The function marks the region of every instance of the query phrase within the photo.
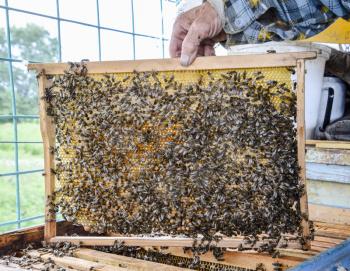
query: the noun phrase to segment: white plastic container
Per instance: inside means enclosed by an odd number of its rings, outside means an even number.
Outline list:
[[[332,101],[330,118],[329,121],[331,123],[336,120],[344,116],[345,109],[346,86],[343,81],[337,78],[333,77],[325,77],[323,82],[323,86],[321,94],[320,107],[317,129],[323,126],[325,119],[327,105],[329,98],[329,88],[332,88],[334,92]]]
[[[306,60],[305,91],[305,129],[306,139],[310,139],[314,138],[314,132],[317,125],[320,102],[325,66],[326,61],[330,58],[331,48],[327,46],[317,44],[290,42],[269,42],[262,44],[253,44],[233,46],[229,49],[228,54],[231,55],[237,55],[252,54],[265,53],[271,51],[278,53],[312,51],[317,52],[317,58],[313,60]]]

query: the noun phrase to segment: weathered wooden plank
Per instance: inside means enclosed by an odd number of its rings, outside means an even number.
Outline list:
[[[0,259],[0,270],[3,271],[21,271],[34,270],[38,270],[42,271],[47,269],[46,268],[47,266],[42,262],[37,263],[35,264],[31,264],[30,267],[24,268],[25,267],[21,267],[17,264],[11,263],[6,264],[5,261]],[[76,271],[76,269],[66,268],[65,267],[65,271]],[[54,269],[49,269],[52,270],[56,270]]]
[[[314,222],[314,225],[316,230],[321,229],[326,229],[330,231],[339,230],[346,232],[348,232],[350,237],[350,225],[344,225],[331,223],[323,222]]]
[[[330,238],[334,239],[343,240],[348,239],[350,236],[350,225],[346,225],[334,224],[319,222],[315,222],[315,236],[318,237]]]
[[[342,232],[331,232],[322,230],[318,230],[320,231],[317,231],[317,236],[326,237],[336,238],[345,240],[349,238],[350,238],[350,236],[349,235]]]
[[[337,182],[350,184],[350,166],[333,165],[314,163],[306,163],[306,175],[307,179],[314,180],[320,180],[332,182]]]
[[[328,249],[336,246],[336,244],[332,243],[325,242],[321,241],[312,241],[312,246],[315,247],[323,248]]]
[[[132,270],[132,269],[104,264],[102,263],[98,263],[86,260],[68,256],[58,257],[50,253],[40,254],[42,253],[37,253],[33,251],[28,254],[36,257],[40,257],[42,260],[46,261],[50,259],[53,262],[60,267],[74,269],[82,271],[89,271],[93,270],[98,271],[125,271]]]
[[[44,238],[44,227],[43,225],[37,226],[19,230],[6,233],[0,235],[0,256],[11,252],[20,250],[25,248],[28,244],[33,243],[40,243]],[[81,234],[86,234],[81,226],[75,226],[68,222],[63,221],[57,223],[57,230],[60,235],[76,233]]]
[[[311,246],[311,250],[315,251],[316,253],[317,251],[317,255],[318,254],[328,249],[326,248],[324,248],[315,246]]]
[[[316,235],[314,238],[314,241],[329,243],[335,245],[337,245],[344,241],[344,239],[338,238],[333,238],[329,237],[319,236]]]
[[[78,258],[91,261],[110,265],[119,267],[120,266],[134,270],[141,271],[174,271],[189,270],[191,269],[177,267],[169,265],[147,261],[119,255],[93,250],[91,249],[82,248],[74,251],[74,256]]]
[[[150,71],[154,70],[161,71],[171,71],[182,70],[189,71],[193,70],[214,69],[239,68],[253,68],[272,67],[297,66],[297,59],[312,59],[316,58],[317,54],[316,52],[296,52],[298,53],[259,54],[255,55],[225,56],[203,57],[198,57],[193,64],[188,67],[184,67],[180,65],[179,59],[153,59],[129,61],[114,61],[92,62],[87,62],[88,73],[111,73],[139,71]],[[38,73],[44,70],[47,75],[61,74],[70,66],[66,63],[50,63],[42,64],[32,63],[34,64],[28,64],[28,70],[36,70]]]
[[[319,204],[337,207],[340,206],[344,208],[350,208],[350,184],[338,183],[325,181],[309,180],[308,183],[308,197],[310,203]]]
[[[25,271],[28,269],[21,268],[15,265],[10,264],[10,265],[7,266],[1,263],[1,260],[0,262],[0,270],[3,271]],[[35,270],[40,270],[38,269],[32,269]]]
[[[281,256],[285,256],[294,257],[301,259],[305,259],[305,260],[310,258],[318,254],[314,251],[308,251],[292,249],[278,249],[279,252]]]
[[[312,163],[327,164],[350,166],[350,150],[336,149],[326,149],[311,147],[306,147],[306,162]]]
[[[350,225],[350,209],[343,208],[339,208],[331,207],[323,205],[315,204],[309,204],[309,210],[310,220],[314,221],[330,223],[335,224],[341,224]],[[328,235],[331,237],[333,236]]]
[[[350,141],[336,141],[318,140],[306,140],[306,145],[312,146],[316,146],[316,148],[337,149],[350,149]]]

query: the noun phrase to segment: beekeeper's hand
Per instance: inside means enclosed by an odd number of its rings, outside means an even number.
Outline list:
[[[197,56],[210,56],[215,55],[214,46],[216,42],[222,41],[226,40],[226,35],[223,29],[223,22],[218,13],[209,2],[206,2],[201,5],[179,15],[174,23],[172,35],[170,43],[170,57],[181,57],[180,60],[181,65],[186,66],[191,65]]]

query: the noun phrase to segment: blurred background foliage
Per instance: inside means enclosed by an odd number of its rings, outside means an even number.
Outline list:
[[[19,27],[13,26],[11,29],[11,50],[21,57],[19,58],[29,61],[34,60],[42,62],[52,62],[57,58],[58,50],[57,40],[55,38],[51,38],[49,32],[44,28],[35,24],[28,24],[24,27]],[[24,65],[13,65],[13,79],[16,84],[16,102],[17,112],[24,115],[29,114],[38,114],[37,109],[38,100],[37,93],[36,81],[32,79],[33,75],[27,72]],[[8,82],[9,74],[9,64],[5,61],[0,61],[0,115],[12,115],[10,83]],[[4,28],[0,28],[0,55],[6,55],[6,33]]]

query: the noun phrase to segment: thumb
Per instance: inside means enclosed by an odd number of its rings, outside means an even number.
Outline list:
[[[201,34],[202,30],[200,26],[195,21],[191,26],[186,36],[183,41],[182,46],[180,63],[184,66],[188,66],[193,63],[197,55],[200,44],[205,37],[204,38]]]

